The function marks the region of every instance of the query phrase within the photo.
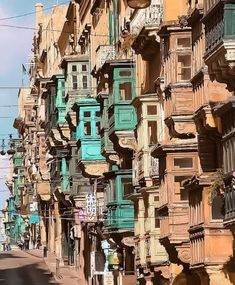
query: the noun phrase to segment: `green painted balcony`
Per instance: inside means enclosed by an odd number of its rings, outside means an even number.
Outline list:
[[[134,209],[133,202],[129,198],[133,193],[134,190],[132,184],[132,178],[130,170],[118,170],[105,173],[105,177],[109,179],[109,185],[106,190],[107,199],[106,204],[106,217],[105,224],[109,230],[123,230],[132,231],[134,227]]]
[[[234,1],[224,0],[217,0],[213,1],[205,1],[204,13],[203,22],[205,25],[206,49],[205,54],[205,61],[209,68],[209,74],[214,76],[218,81],[223,83],[227,83],[229,89],[234,90],[235,86],[234,80],[229,79],[232,76],[234,76],[235,58],[235,32],[234,28],[235,22],[235,5]]]
[[[64,75],[53,75],[50,80],[46,85],[46,87],[47,91],[43,94],[43,98],[45,101],[46,110],[45,114],[46,120],[46,133],[48,134],[52,131],[58,127],[56,126],[62,125],[66,122],[65,117],[66,113],[65,96],[65,80]]]
[[[91,98],[79,98],[74,105],[73,108],[77,113],[78,123],[76,130],[76,138],[79,149],[79,155],[78,159],[82,161],[89,161],[102,160],[104,159],[101,153],[100,127],[100,106],[95,99]]]

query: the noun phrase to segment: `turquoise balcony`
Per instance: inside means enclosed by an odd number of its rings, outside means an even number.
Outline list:
[[[70,191],[70,187],[69,172],[69,164],[68,166],[67,162],[65,158],[62,158],[61,163],[61,171],[60,175],[61,179],[61,191],[65,193]]]
[[[105,222],[106,226],[111,230],[133,230],[134,226],[134,206],[132,201],[128,200],[133,193],[132,179],[130,170],[119,170],[113,171],[105,174],[109,180],[110,184],[107,190],[107,199],[106,203],[107,213],[106,211],[107,218]]]
[[[78,124],[76,130],[76,139],[78,144],[79,150],[79,160],[83,161],[87,161],[102,160],[104,159],[101,153],[100,127],[100,107],[96,100],[92,98],[79,98],[76,102],[72,108],[77,111]]]

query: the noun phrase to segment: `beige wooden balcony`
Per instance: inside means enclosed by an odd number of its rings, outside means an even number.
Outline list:
[[[135,10],[132,17],[130,25],[131,33],[138,35],[143,28],[146,27],[154,27],[158,28],[160,26],[162,19],[163,12],[163,8],[160,0],[152,0],[151,5],[147,8],[145,9]]]
[[[115,47],[112,45],[101,45],[97,48],[96,53],[96,68],[97,70],[101,69],[105,62],[109,60],[114,60],[115,58]]]

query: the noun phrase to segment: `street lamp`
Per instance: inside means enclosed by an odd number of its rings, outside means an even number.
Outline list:
[[[9,141],[10,149],[7,151],[8,155],[14,155],[15,153],[14,147],[15,145],[12,139],[12,135],[10,133],[9,137]]]
[[[1,144],[2,149],[0,153],[3,157],[6,153],[5,150],[6,145],[5,144],[5,139],[2,139],[2,146]]]

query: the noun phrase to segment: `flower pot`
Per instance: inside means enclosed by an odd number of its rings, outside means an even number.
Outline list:
[[[143,9],[148,7],[149,5],[150,7],[151,1],[152,0],[127,0],[127,2],[128,6],[134,9]]]

